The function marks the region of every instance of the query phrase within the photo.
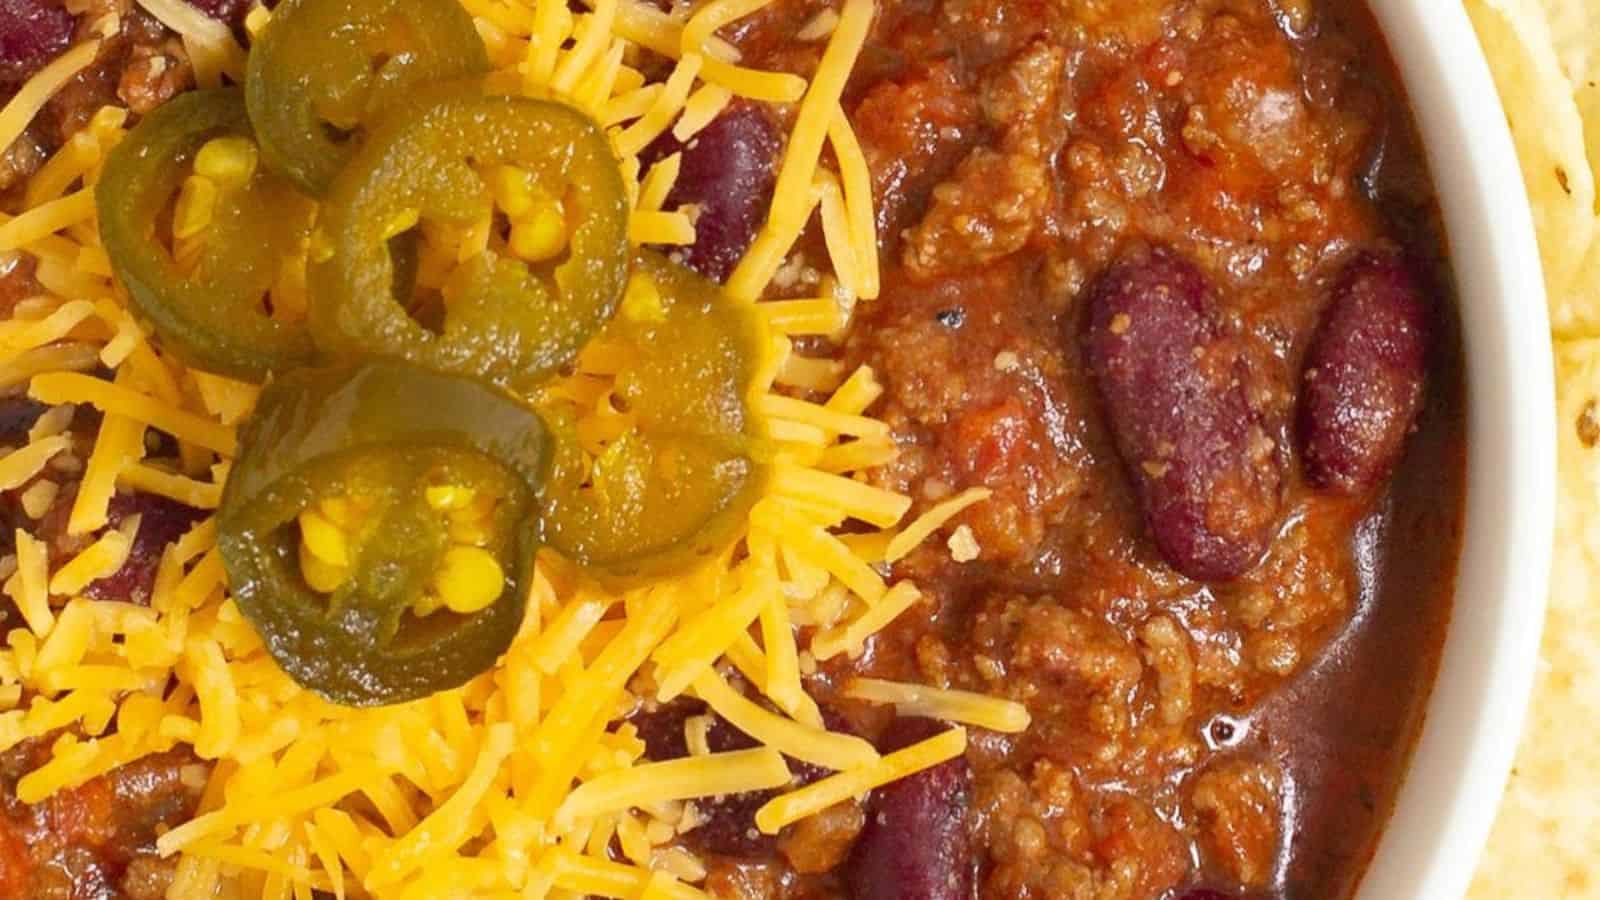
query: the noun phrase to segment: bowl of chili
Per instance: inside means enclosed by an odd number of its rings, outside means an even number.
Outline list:
[[[259,883],[256,819],[299,818],[287,877],[305,889],[343,882],[347,866],[309,835],[355,835],[375,810],[355,871],[374,897],[444,893],[465,876],[586,893],[700,896],[760,870],[810,896],[905,897],[1452,897],[1460,895],[1508,766],[1537,650],[1551,507],[1550,362],[1529,219],[1500,112],[1463,15],[1404,1],[1063,4],[846,0],[838,10],[785,2],[717,35],[767,3],[703,2],[678,22],[641,3],[609,4],[298,0],[255,11],[248,57],[228,30],[162,0],[140,0],[231,58],[232,89],[185,92],[147,110],[96,112],[92,132],[33,176],[0,233],[38,258],[43,295],[24,301],[5,338],[40,361],[15,470],[90,445],[89,474],[19,496],[15,594],[27,619],[2,657],[10,743],[44,738],[51,696],[75,689],[71,734],[21,751],[18,802],[89,803],[124,767],[79,786],[98,735],[111,762],[180,747],[163,771],[197,760],[192,796],[154,831],[108,844],[155,867],[179,857],[174,895],[209,894],[220,875]],[[105,348],[87,357],[32,345],[92,307]],[[88,198],[99,211],[69,269],[48,216]],[[536,866],[467,859],[473,828],[536,845]],[[123,688],[122,671],[76,669],[78,658],[145,666],[182,686],[170,696]],[[136,499],[164,489],[217,512],[203,528]],[[376,781],[398,774],[421,788],[412,822]],[[58,306],[84,278],[115,296]],[[258,776],[263,759],[285,778],[323,776],[313,791]],[[82,152],[83,191],[50,206]],[[73,418],[68,403],[103,408],[105,426]],[[34,861],[0,884],[31,894]]]

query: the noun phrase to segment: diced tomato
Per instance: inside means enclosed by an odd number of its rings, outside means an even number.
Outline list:
[[[0,897],[23,897],[29,883],[33,864],[27,849],[27,844],[19,833],[15,822],[0,814]]]
[[[94,848],[105,845],[114,835],[114,793],[105,778],[96,778],[76,788],[59,792],[48,801],[55,833],[65,843]]]

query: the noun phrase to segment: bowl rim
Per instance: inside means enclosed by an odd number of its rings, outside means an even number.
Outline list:
[[[1468,454],[1463,542],[1453,614],[1422,730],[1390,817],[1357,894],[1358,900],[1455,900],[1466,894],[1500,805],[1525,720],[1539,657],[1553,543],[1556,465],[1555,398],[1552,352],[1541,263],[1520,164],[1491,73],[1463,4],[1425,0],[1372,0],[1371,7],[1387,39],[1420,129],[1442,209],[1460,301],[1466,370]]]

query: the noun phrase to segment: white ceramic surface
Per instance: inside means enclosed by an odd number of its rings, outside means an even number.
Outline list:
[[[1524,718],[1537,662],[1546,596],[1553,524],[1556,460],[1552,364],[1541,268],[1521,173],[1490,74],[1460,0],[1371,0],[1406,85],[1430,160],[1442,206],[1460,292],[1467,370],[1469,452],[1464,544],[1454,614],[1424,729],[1394,813],[1359,892],[1358,900],[1456,900],[1465,894],[1501,798]]]

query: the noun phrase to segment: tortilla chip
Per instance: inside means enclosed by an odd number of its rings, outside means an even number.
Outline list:
[[[1538,0],[1546,14],[1558,60],[1564,75],[1572,86],[1575,101],[1584,124],[1588,162],[1593,172],[1600,173],[1600,7],[1591,0]],[[1600,200],[1595,211],[1600,215]]]
[[[1590,309],[1600,303],[1600,6],[1592,0],[1539,0],[1546,13],[1560,66],[1573,90],[1574,101],[1583,122],[1588,164],[1597,184],[1594,206],[1597,223],[1588,253],[1569,288],[1573,295],[1583,297]]]
[[[1600,897],[1600,846],[1600,801],[1592,787],[1600,782],[1600,743],[1594,739],[1593,724],[1600,720],[1600,605],[1594,602],[1600,579],[1600,340],[1562,342],[1557,348],[1559,481],[1557,531],[1550,604],[1534,701],[1506,796],[1468,900],[1502,900],[1506,898],[1563,898],[1569,900]]]
[[[1545,5],[1558,10],[1562,27],[1585,26],[1590,13],[1577,8],[1590,0],[1468,0],[1466,5],[1492,68],[1519,152],[1539,239],[1549,293],[1553,329],[1561,337],[1600,337],[1600,255],[1594,246],[1600,227],[1596,220],[1595,170],[1585,146],[1585,128],[1575,84],[1564,70]],[[1600,32],[1562,33],[1571,50],[1570,57],[1587,70],[1590,60],[1580,45],[1600,46]],[[1585,87],[1584,100],[1594,102],[1594,91]],[[1600,133],[1600,119],[1590,123]]]
[[[1469,896],[1470,900],[1499,900],[1506,897],[1600,899],[1600,794],[1600,743],[1594,739],[1593,724],[1600,719],[1600,573],[1600,226],[1595,179],[1600,170],[1600,7],[1592,0],[1468,0],[1467,6],[1493,70],[1522,160],[1544,261],[1556,347],[1559,478],[1551,596],[1540,667],[1529,719],[1502,807]]]

